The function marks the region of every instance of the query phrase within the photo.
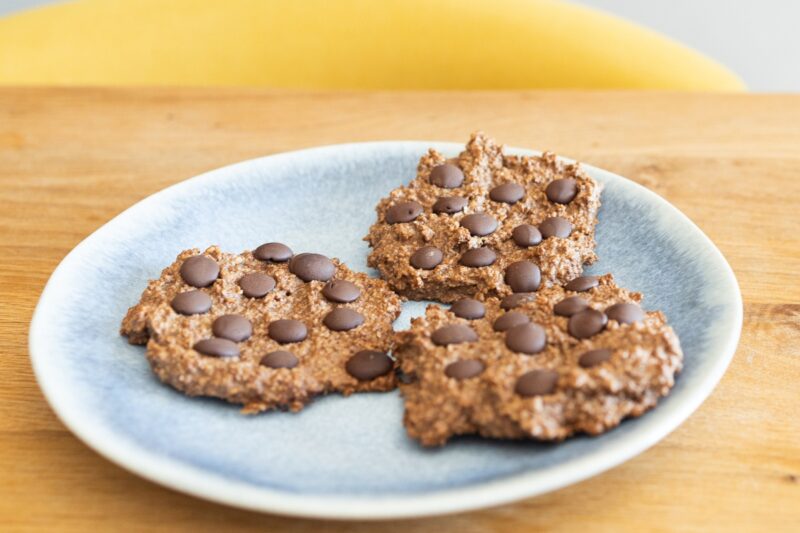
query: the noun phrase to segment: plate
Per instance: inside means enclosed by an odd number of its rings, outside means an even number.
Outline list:
[[[590,272],[612,272],[621,286],[645,293],[645,308],[663,310],[678,333],[685,353],[685,366],[672,393],[650,412],[598,437],[577,437],[557,445],[461,437],[441,449],[425,450],[407,437],[402,426],[402,403],[398,392],[323,397],[298,414],[274,412],[244,417],[236,407],[214,399],[189,398],[160,383],[150,371],[142,348],[129,345],[118,333],[120,321],[147,283],[183,249],[217,244],[231,253],[251,249],[264,241],[284,241],[296,251],[314,251],[341,258],[354,269],[366,271],[367,244],[362,240],[375,216],[373,206],[392,189],[413,178],[418,159],[431,145],[449,156],[459,153],[462,145],[426,142],[380,142],[330,146],[270,156],[240,163],[195,177],[148,197],[110,221],[77,246],[54,271],[38,303],[30,330],[30,351],[36,377],[50,405],[73,433],[107,459],[148,479],[189,494],[243,508],[297,516],[349,519],[373,519],[441,514],[490,506],[547,492],[598,474],[640,453],[672,431],[700,405],[724,373],[737,344],[742,318],[742,303],[736,279],[721,253],[691,221],[659,196],[626,179],[586,165],[587,172],[606,185],[597,230],[599,261]],[[400,329],[423,310],[424,303],[409,302],[395,326]]]

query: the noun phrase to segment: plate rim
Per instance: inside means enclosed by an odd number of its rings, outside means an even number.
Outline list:
[[[692,414],[711,393],[721,379],[734,355],[740,337],[743,318],[743,305],[740,289],[733,270],[721,252],[697,225],[671,203],[654,192],[624,177],[581,162],[582,168],[607,182],[616,181],[636,194],[661,203],[675,216],[687,223],[713,254],[714,259],[723,267],[721,271],[733,309],[726,337],[720,344],[716,361],[683,402],[673,406],[664,419],[649,431],[554,467],[515,474],[491,481],[464,487],[443,489],[417,494],[400,494],[376,498],[357,496],[306,495],[256,486],[224,477],[216,473],[159,456],[120,437],[108,428],[91,424],[70,397],[69,387],[62,386],[46,368],[46,353],[49,349],[44,318],[50,299],[56,298],[59,279],[92,239],[113,231],[155,198],[170,197],[218,178],[223,173],[234,175],[240,170],[259,165],[264,160],[288,159],[344,150],[373,152],[382,148],[403,146],[424,153],[431,147],[447,152],[463,149],[463,144],[446,142],[405,140],[393,140],[323,145],[253,158],[210,170],[183,180],[149,195],[119,213],[87,236],[62,259],[50,276],[38,300],[29,328],[29,355],[36,379],[50,407],[69,431],[98,454],[126,470],[150,481],[193,496],[247,510],[307,518],[376,520],[432,516],[485,508],[547,493],[595,476],[640,454],[668,435]],[[541,154],[534,150],[506,147],[507,154]],[[573,163],[574,159],[558,156],[559,161]]]

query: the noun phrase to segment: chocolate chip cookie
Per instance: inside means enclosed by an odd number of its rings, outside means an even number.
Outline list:
[[[542,287],[565,283],[581,274],[584,265],[594,262],[594,233],[600,201],[601,187],[575,164],[564,164],[548,153],[541,156],[504,155],[502,146],[481,133],[474,133],[462,154],[451,160],[431,149],[420,161],[416,178],[408,185],[394,190],[376,206],[378,219],[365,238],[372,248],[368,261],[397,293],[412,299],[428,299],[450,302],[466,297],[500,297],[515,293],[533,292]]]
[[[316,395],[332,392],[388,391],[396,386],[394,362],[388,355],[393,339],[392,323],[400,311],[400,298],[392,292],[384,281],[353,272],[337,260],[318,254],[303,253],[296,255],[284,244],[268,243],[238,255],[223,252],[216,247],[183,251],[174,263],[163,270],[160,278],[149,283],[138,304],[128,310],[120,331],[133,344],[146,344],[146,355],[155,374],[166,383],[191,396],[212,396],[242,405],[247,413],[276,408],[300,409]]]
[[[550,286],[527,298],[503,304],[495,298],[484,301],[461,299],[448,309],[431,305],[424,316],[413,320],[410,330],[398,333],[395,353],[402,370],[401,390],[405,403],[404,422],[409,435],[427,446],[443,445],[453,435],[474,434],[495,438],[527,438],[558,441],[576,433],[599,434],[619,424],[625,417],[642,415],[668,393],[682,364],[682,354],[677,336],[659,311],[646,312],[640,307],[641,295],[615,286],[611,275],[578,277],[564,287]]]

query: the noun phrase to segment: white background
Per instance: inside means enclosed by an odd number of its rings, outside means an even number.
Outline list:
[[[739,74],[753,91],[800,91],[800,0],[575,0],[579,3],[604,10],[657,30],[714,58]],[[49,3],[53,0],[0,0],[0,15],[24,8]]]

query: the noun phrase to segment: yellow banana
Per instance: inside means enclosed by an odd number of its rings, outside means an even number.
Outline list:
[[[254,85],[280,87],[352,89],[474,89],[561,88],[645,88],[736,91],[744,88],[742,82],[723,66],[665,37],[620,19],[573,4],[551,0],[79,0],[27,11],[0,19],[0,84],[117,85]]]

